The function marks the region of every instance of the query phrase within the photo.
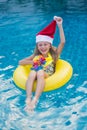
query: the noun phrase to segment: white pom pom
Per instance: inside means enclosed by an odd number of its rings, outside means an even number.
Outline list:
[[[56,18],[59,18],[56,16],[55,15],[53,19],[56,20]]]
[[[62,24],[63,20],[61,17],[55,16],[54,15],[54,20],[59,24]],[[57,20],[59,19],[59,21],[56,21]],[[61,21],[60,22],[60,20],[61,20]]]

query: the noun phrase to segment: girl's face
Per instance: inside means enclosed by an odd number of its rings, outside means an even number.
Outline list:
[[[51,43],[47,42],[38,42],[37,46],[38,48],[38,49],[42,55],[47,56],[49,51],[51,47]]]

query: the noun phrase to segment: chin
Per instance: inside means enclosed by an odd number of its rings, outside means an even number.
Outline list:
[[[46,52],[42,52],[43,55],[46,55],[48,53]]]

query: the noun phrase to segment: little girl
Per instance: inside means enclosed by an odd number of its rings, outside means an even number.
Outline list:
[[[36,35],[36,47],[34,53],[34,54],[29,57],[19,61],[19,64],[22,65],[32,64],[31,73],[30,71],[29,76],[26,83],[26,91],[27,95],[26,102],[26,108],[24,108],[28,111],[29,109],[29,111],[34,109],[39,98],[45,86],[45,78],[49,77],[50,76],[55,72],[55,67],[57,59],[58,61],[58,56],[59,56],[64,46],[65,40],[64,32],[63,30],[62,23],[63,21],[61,17],[54,16],[54,20],[46,27]],[[60,42],[57,48],[52,46],[52,42],[53,40],[56,27],[56,23],[58,25],[60,37]],[[37,80],[36,91],[35,90],[35,95],[32,100],[32,92],[33,84],[35,80]]]

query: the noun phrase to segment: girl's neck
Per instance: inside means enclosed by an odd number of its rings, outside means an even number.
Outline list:
[[[48,57],[48,53],[46,54],[41,54],[45,57]]]

